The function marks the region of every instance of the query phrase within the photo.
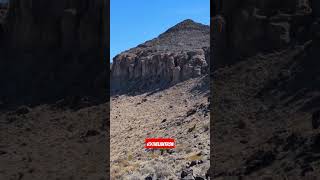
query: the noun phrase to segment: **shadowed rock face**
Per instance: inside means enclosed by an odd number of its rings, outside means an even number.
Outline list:
[[[319,17],[319,5],[318,1],[300,0],[289,0],[279,1],[273,0],[249,1],[226,0],[222,1],[214,1],[214,11],[216,16],[211,20],[215,30],[214,36],[215,58],[215,67],[223,66],[227,64],[231,64],[235,62],[238,57],[248,57],[254,55],[258,52],[270,52],[284,49],[297,42],[303,42],[310,37],[309,35],[311,22],[317,17]],[[219,25],[223,27],[221,31],[219,31]]]
[[[320,41],[319,26],[320,18],[319,13],[320,1],[314,0],[296,0],[288,1],[266,0],[252,1],[220,0],[214,2],[216,13],[211,22],[214,28],[213,41],[214,55],[213,53],[214,71],[211,81],[212,105],[212,117],[210,130],[212,130],[215,147],[211,152],[211,159],[214,164],[214,171],[210,174],[216,179],[238,179],[235,177],[246,179],[318,179],[320,170],[319,161],[319,136],[320,78],[319,61]]]
[[[101,97],[106,95],[106,79],[105,75],[106,67],[103,58],[103,48],[104,40],[103,31],[105,31],[103,24],[103,18],[104,0],[95,0],[91,1],[85,0],[74,1],[54,0],[43,1],[39,0],[11,0],[9,14],[5,21],[0,27],[0,48],[1,56],[0,69],[1,95],[0,100],[11,104],[22,103],[28,103],[33,104],[58,100],[67,96],[88,96]]]
[[[152,40],[146,42],[134,48],[124,52],[118,55],[113,59],[113,63],[111,71],[112,87],[113,90],[121,90],[128,87],[129,84],[136,84],[144,85],[146,89],[151,86],[157,84],[173,84],[193,77],[197,77],[208,73],[209,61],[209,52],[210,30],[208,26],[193,22],[192,20],[186,20],[169,29],[158,37]]]
[[[6,28],[8,32],[6,35],[6,46],[12,48],[24,49],[45,48],[61,48],[68,52],[72,50],[77,51],[85,52],[92,49],[101,47],[101,30],[102,16],[103,0],[99,0],[89,1],[85,0],[73,1],[67,1],[59,0],[55,1],[27,0],[10,0],[10,14],[7,21]]]

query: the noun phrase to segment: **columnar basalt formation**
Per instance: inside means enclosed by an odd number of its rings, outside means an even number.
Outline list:
[[[160,83],[169,84],[173,84],[190,78],[204,75],[208,73],[209,67],[209,27],[192,21],[193,20],[185,20],[154,39],[122,53],[116,56],[113,60],[112,68],[111,72],[112,86],[114,90],[126,88],[131,83],[142,83],[151,85]]]

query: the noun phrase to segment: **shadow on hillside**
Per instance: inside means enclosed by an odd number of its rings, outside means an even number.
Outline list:
[[[202,81],[198,84],[197,84],[192,88],[190,92],[194,94],[202,94],[207,93],[209,95],[210,93],[209,88],[210,90],[209,86],[210,82],[210,76],[208,75],[204,75],[206,76],[202,77]]]
[[[176,83],[169,83],[165,81],[154,82],[148,81],[134,81],[130,82],[121,88],[119,89],[114,89],[112,83],[111,84],[110,96],[112,97],[116,96],[125,95],[134,96],[144,94],[146,94],[146,96],[150,96],[154,94],[175,86],[179,87],[180,83],[183,83],[187,81],[187,80]],[[190,92],[193,93],[198,93],[202,94],[209,90],[209,77],[210,76],[206,75],[198,78],[202,78],[201,83],[194,85]]]

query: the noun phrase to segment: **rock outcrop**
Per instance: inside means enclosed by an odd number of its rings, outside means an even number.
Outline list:
[[[54,101],[69,96],[91,96],[100,99],[107,94],[106,89],[107,80],[106,73],[107,62],[104,62],[104,47],[106,39],[104,35],[107,31],[104,20],[105,16],[105,1],[101,0],[95,0],[91,1],[85,0],[74,1],[54,0],[43,1],[39,0],[10,0],[10,8],[7,16],[5,20],[0,26],[0,46],[1,60],[0,65],[1,101],[11,104],[34,104]]]
[[[211,165],[210,177],[216,179],[232,179],[236,178],[247,179],[318,179],[320,170],[319,149],[319,115],[320,71],[319,67],[320,35],[319,0],[263,0],[255,1],[217,0],[213,1],[215,15],[212,19],[213,31],[213,58],[214,68],[211,81],[212,104],[211,115],[211,131],[215,148],[211,148]]]
[[[148,41],[134,48],[117,55],[113,60],[111,72],[112,88],[114,90],[120,90],[127,87],[131,82],[137,86],[137,82],[142,86],[146,85],[150,86],[158,84],[173,84],[193,77],[197,77],[208,73],[209,67],[209,52],[210,30],[208,26],[193,22],[192,20],[186,20],[169,29],[158,37],[150,41]]]
[[[310,33],[310,22],[314,21],[319,15],[319,3],[315,0],[291,0],[279,1],[275,0],[247,1],[226,0],[222,1],[213,1],[214,10],[213,10],[215,17],[211,19],[214,30],[213,39],[214,57],[214,63],[216,68],[236,62],[238,58],[248,57],[254,55],[258,52],[269,52],[284,49],[297,42],[304,42],[308,37]]]

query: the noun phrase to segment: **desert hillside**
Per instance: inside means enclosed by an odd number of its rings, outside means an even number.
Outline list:
[[[188,172],[188,176],[192,176],[205,179],[210,164],[209,153],[210,152],[209,109],[208,96],[209,98],[208,78],[205,77],[188,80],[164,90],[132,96],[124,95],[112,97],[111,102],[111,123],[110,127],[111,153],[111,179],[143,179],[147,177],[154,179],[178,179],[181,177],[188,178],[183,174]],[[177,146],[175,149],[162,152],[160,150],[150,151],[144,149],[144,139],[156,137],[175,138]],[[194,173],[189,174],[190,170]]]
[[[319,101],[320,85],[319,57],[319,24],[320,20],[319,11],[320,7],[318,1],[301,0],[297,1],[252,1],[238,2],[230,0],[215,1],[216,13],[211,23],[217,26],[222,26],[222,31],[214,29],[213,41],[214,55],[213,53],[214,70],[212,78],[212,115],[211,128],[214,142],[212,151],[213,175],[216,179],[255,179],[259,178],[266,179],[318,179],[320,170],[319,152]]]
[[[108,162],[107,149],[108,151],[107,142],[109,135],[107,123],[108,119],[108,104],[94,105],[90,105],[84,101],[84,107],[78,107],[79,102],[67,100],[63,100],[56,103],[50,104],[46,104],[31,108],[23,106],[11,111],[1,112],[0,119],[0,179],[32,179],[36,180],[49,179],[108,179],[107,168]]]
[[[184,20],[157,37],[120,54],[114,58],[111,73],[111,87],[112,91],[111,102],[110,130],[111,150],[111,179],[207,179],[210,161],[209,154],[210,150],[209,111],[209,79],[208,75],[209,69],[209,26],[203,25],[190,20]],[[174,138],[176,142],[176,148],[168,151],[156,150],[145,150],[144,145],[145,139],[154,137]]]

